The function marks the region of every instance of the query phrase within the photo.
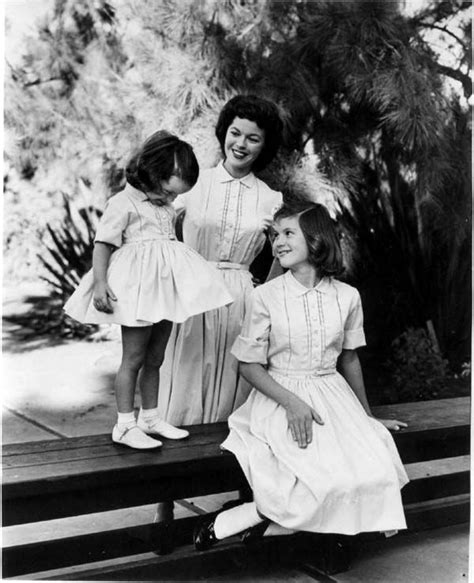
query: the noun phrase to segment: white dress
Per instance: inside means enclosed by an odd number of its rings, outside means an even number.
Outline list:
[[[64,306],[66,313],[80,322],[95,324],[113,323],[128,326],[148,326],[163,320],[182,322],[193,315],[231,303],[233,299],[218,270],[206,261],[190,247],[176,240],[174,227],[176,213],[171,205],[157,206],[142,192],[127,184],[125,190],[115,195],[108,201],[98,227],[95,240],[112,245],[116,248],[110,259],[107,275],[108,284],[118,299],[112,303],[113,313],[109,314],[95,309],[93,305],[93,274],[91,270],[84,276],[78,287]]]
[[[263,219],[271,216],[282,200],[282,193],[272,190],[252,173],[240,179],[233,178],[221,163],[214,168],[202,171],[195,187],[176,201],[177,205],[184,206],[183,241],[217,266],[233,296],[234,302],[228,306],[196,316],[173,329],[167,347],[164,361],[160,371],[160,386],[158,404],[161,415],[169,422],[178,425],[226,421],[231,413],[246,400],[251,387],[238,373],[238,362],[230,351],[243,323],[246,301],[253,288],[249,266],[262,249],[265,242]]]
[[[336,370],[336,361],[342,349],[354,349],[365,344],[362,309],[358,292],[355,288],[331,278],[323,278],[314,289],[306,289],[288,272],[254,290],[241,334],[235,342],[232,352],[240,361],[262,363],[277,382],[312,406],[324,420],[324,426],[313,424],[313,439],[306,449],[301,449],[292,438],[284,408],[254,388],[244,404],[229,417],[230,434],[221,446],[235,454],[250,484],[258,510],[266,517],[287,528],[312,532],[337,533],[350,535],[360,532],[396,530],[406,528],[400,490],[408,479],[391,435],[381,423],[367,415],[355,394],[345,380]]]

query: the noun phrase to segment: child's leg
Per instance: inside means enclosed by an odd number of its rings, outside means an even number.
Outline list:
[[[122,358],[120,366],[115,379],[115,391],[118,413],[128,413],[134,411],[134,395],[139,371],[144,363],[147,346],[152,332],[152,326],[140,327],[130,327],[122,326]]]
[[[164,358],[166,347],[171,331],[172,326],[171,322],[164,320],[152,326],[152,330],[147,344],[145,357],[140,377],[140,387],[142,399],[142,408],[139,413],[138,424],[141,429],[150,435],[158,434],[170,439],[181,439],[186,437],[190,434],[184,430],[176,428],[159,417],[157,408],[157,404],[159,384],[159,371]]]
[[[137,427],[134,415],[134,396],[138,373],[143,363],[147,344],[151,333],[151,327],[128,327],[122,326],[122,360],[115,379],[115,391],[118,413],[118,421],[113,430],[112,437],[113,441],[136,449],[149,449],[158,447],[162,444],[157,440],[152,439]]]
[[[142,371],[140,377],[140,387],[143,409],[152,409],[157,407],[157,403],[159,382],[159,371],[164,358],[166,347],[171,331],[172,323],[166,320],[164,320],[151,326],[151,332],[146,347]]]

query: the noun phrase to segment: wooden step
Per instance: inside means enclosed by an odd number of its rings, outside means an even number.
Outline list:
[[[409,464],[405,465],[410,481],[402,490],[402,496],[405,505],[411,503],[424,501],[456,495],[469,493],[470,487],[470,455],[465,455],[447,458],[427,461]]]

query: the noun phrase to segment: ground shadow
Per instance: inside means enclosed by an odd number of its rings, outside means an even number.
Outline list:
[[[13,353],[21,353],[35,349],[61,345],[73,339],[77,340],[86,338],[98,330],[97,326],[80,324],[67,316],[63,310],[64,301],[60,297],[40,295],[33,295],[22,298],[21,307],[10,311],[6,301],[3,319],[3,336],[2,347],[4,352]]]

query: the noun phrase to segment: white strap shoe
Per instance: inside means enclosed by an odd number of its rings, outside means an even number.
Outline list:
[[[185,430],[176,427],[157,417],[149,420],[146,420],[139,415],[137,421],[137,425],[144,433],[151,435],[159,435],[168,439],[178,440],[183,439],[189,436],[189,432]]]
[[[112,441],[121,445],[125,445],[134,449],[153,449],[162,446],[162,442],[151,438],[136,425],[133,426],[124,430],[120,429],[117,424],[115,425],[112,432]]]

